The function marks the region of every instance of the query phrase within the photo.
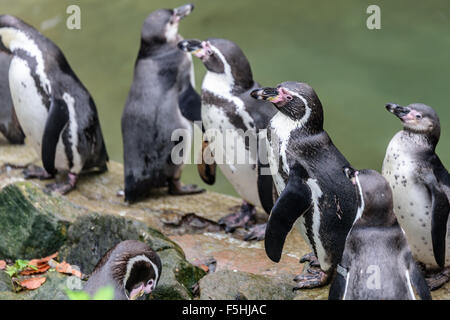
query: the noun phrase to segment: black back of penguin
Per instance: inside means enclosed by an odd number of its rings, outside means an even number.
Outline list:
[[[10,143],[15,144],[23,144],[24,142],[25,136],[22,130],[15,114],[9,86],[9,67],[11,60],[11,55],[5,52],[1,51],[0,47],[0,131],[7,139]]]
[[[200,120],[200,98],[193,88],[191,81],[191,73],[192,63],[188,55],[177,49],[177,41],[181,40],[176,27],[176,34],[168,30],[173,28],[173,20],[176,15],[175,9],[161,9],[150,14],[145,21],[141,33],[141,45],[136,63],[133,81],[122,117],[122,131],[124,150],[125,189],[125,199],[132,202],[147,195],[151,188],[167,186],[167,180],[176,174],[181,167],[173,164],[170,158],[172,149],[178,142],[171,141],[172,132],[177,129],[187,129],[190,125],[188,120],[193,121]]]
[[[395,217],[393,210],[393,198],[391,189],[387,181],[376,171],[370,170],[355,171],[350,168],[345,168],[346,174],[355,186],[358,196],[358,217],[347,238],[342,260],[338,266],[336,277],[330,289],[329,299],[362,300],[406,300],[415,299],[417,294],[421,299],[431,299],[427,285],[413,258],[405,237]]]
[[[76,122],[77,136],[77,144],[75,150],[71,145],[74,140],[70,132],[70,126],[65,126],[59,123],[47,122],[45,130],[57,134],[61,133],[61,137],[64,144],[67,158],[69,162],[69,168],[74,165],[74,151],[79,154],[82,170],[89,170],[95,168],[105,169],[108,158],[95,103],[87,90],[73,71],[61,50],[50,40],[44,36],[34,28],[14,16],[2,15],[0,19],[0,29],[16,29],[32,40],[42,54],[44,65],[40,66],[35,56],[21,48],[14,50],[13,55],[17,56],[26,61],[31,70],[43,103],[49,113],[49,117],[52,117],[52,106],[56,105],[60,111],[64,108],[65,112],[57,111],[53,118]],[[67,95],[73,102],[74,115],[71,119],[68,114]],[[47,163],[55,159],[46,159],[43,153],[44,168],[48,168]],[[42,82],[42,73],[48,78],[48,83]],[[23,128],[28,124],[22,124]]]
[[[114,300],[132,300],[140,298],[141,296],[150,294],[156,287],[161,275],[162,267],[161,261],[157,253],[152,250],[148,245],[139,241],[131,240],[127,240],[121,242],[109,250],[101,259],[96,266],[84,288],[85,291],[92,296],[100,289],[111,285],[114,289]]]

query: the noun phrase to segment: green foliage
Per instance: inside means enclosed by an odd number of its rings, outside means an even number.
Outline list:
[[[95,294],[91,299],[91,297],[87,292],[83,291],[74,291],[67,289],[65,291],[70,300],[113,300],[114,298],[114,290],[112,286],[105,286],[107,287],[100,288]]]
[[[28,260],[23,260],[19,259],[15,261],[14,265],[10,266],[8,266],[5,272],[12,278],[18,276],[20,272],[24,271],[25,269],[30,268],[34,270],[38,270],[38,268],[36,266],[32,265],[30,265]]]

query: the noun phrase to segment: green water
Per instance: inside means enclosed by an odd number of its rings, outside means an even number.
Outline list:
[[[251,63],[256,81],[268,86],[287,80],[306,81],[315,88],[325,108],[325,127],[335,143],[355,167],[380,169],[388,142],[400,127],[399,121],[384,110],[384,103],[393,102],[405,105],[414,102],[422,102],[431,105],[440,115],[442,131],[438,152],[445,166],[450,167],[450,130],[447,125],[450,118],[450,110],[447,102],[450,98],[450,2],[446,0],[422,1],[363,1],[321,1],[313,0],[291,1],[253,0],[198,0],[192,2],[197,6],[192,15],[182,22],[180,30],[185,38],[225,37],[235,41],[243,48]],[[109,153],[112,159],[122,161],[122,147],[120,118],[131,82],[134,62],[138,51],[140,27],[147,14],[158,8],[180,6],[184,1],[159,0],[0,0],[0,12],[16,15],[35,26],[60,46],[77,74],[92,94],[97,105]],[[82,29],[70,31],[65,27],[66,9],[69,4],[77,4],[81,7]],[[381,6],[381,30],[367,30],[366,25],[366,7],[372,3]],[[197,175],[195,167],[190,166],[184,171],[183,180],[203,185]],[[233,188],[220,176],[213,190],[234,195]],[[205,70],[199,61],[194,61],[198,88]],[[42,23],[51,20],[45,24],[51,28],[42,29]]]

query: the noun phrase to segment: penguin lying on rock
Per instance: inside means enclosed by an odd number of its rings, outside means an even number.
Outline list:
[[[228,130],[236,133],[235,145],[230,150],[226,149],[229,141],[223,143],[224,159],[218,159],[217,150],[215,156],[215,163],[208,165],[203,164],[199,166],[199,172],[205,183],[212,184],[215,180],[215,168],[216,162],[225,176],[244,201],[238,211],[221,219],[218,223],[224,226],[227,232],[231,232],[240,227],[247,227],[254,222],[256,215],[255,205],[262,207],[269,213],[273,205],[272,180],[270,175],[258,175],[264,165],[259,156],[267,154],[265,142],[253,148],[248,141],[256,142],[260,130],[266,129],[270,119],[274,116],[275,111],[270,104],[264,101],[254,101],[249,93],[260,86],[254,81],[249,62],[243,52],[234,42],[224,39],[211,38],[205,41],[193,40],[185,40],[179,43],[179,48],[184,51],[189,52],[200,58],[207,70],[202,86],[202,120],[207,141],[212,144],[215,137],[210,136],[217,129],[225,138]],[[250,228],[245,240],[260,240],[264,238],[265,224]],[[244,163],[236,162],[238,158],[247,159]],[[204,150],[209,143],[203,143]]]
[[[125,200],[129,202],[135,202],[149,195],[152,188],[160,188],[168,185],[170,194],[181,195],[199,193],[205,191],[194,185],[183,186],[180,181],[183,164],[174,163],[171,157],[174,146],[180,141],[172,141],[172,133],[178,129],[184,129],[188,135],[183,143],[186,145],[184,157],[189,157],[192,134],[192,125],[189,121],[200,121],[200,98],[194,89],[194,76],[191,56],[178,50],[177,43],[182,39],[178,32],[179,21],[189,15],[193,9],[193,5],[189,4],[175,9],[161,9],[150,14],[144,22],[141,33],[141,44],[138,57],[135,66],[134,78],[122,116],[122,130],[124,154]]]
[[[156,287],[161,275],[162,265],[159,256],[147,245],[139,241],[132,240],[128,240],[120,243],[108,251],[98,263],[84,288],[85,291],[92,296],[100,289],[107,286],[112,286],[114,289],[114,300],[135,300],[145,295],[149,295]]]
[[[356,171],[347,167],[344,172],[354,185],[358,196],[358,211],[355,223],[348,235],[342,259],[337,268],[337,274],[330,288],[329,299],[356,300],[416,300],[416,295],[425,300],[430,300],[431,296],[425,280],[421,272],[413,258],[405,236],[393,212],[393,198],[391,189],[388,183],[378,172],[371,170]]]
[[[394,201],[394,211],[400,224],[406,233],[414,257],[427,268],[431,271],[439,271],[427,279],[431,290],[436,289],[450,280],[450,223],[448,218],[450,209],[450,175],[436,154],[435,149],[440,137],[440,123],[438,115],[431,107],[423,104],[412,104],[405,107],[395,104],[389,104],[385,107],[402,121],[403,130],[397,133],[389,143],[383,165],[382,173],[393,189]]]
[[[27,140],[41,157],[44,168],[33,167],[24,171],[25,178],[52,179],[58,172],[68,172],[67,180],[61,183],[54,183],[47,186],[50,191],[57,191],[64,194],[75,188],[79,173],[96,169],[106,172],[108,158],[97,113],[96,107],[89,93],[72,70],[60,49],[52,42],[28,24],[13,16],[3,15],[0,18],[0,35],[2,46],[12,54],[12,58],[9,71],[9,83],[15,111],[20,124],[26,136]]]
[[[23,144],[24,142],[25,136],[17,119],[14,109],[9,86],[9,68],[12,56],[5,51],[2,51],[0,42],[0,131],[11,144]]]
[[[274,88],[255,89],[251,94],[254,98],[272,102],[279,111],[271,121],[267,132],[270,145],[269,160],[279,197],[271,212],[265,236],[265,249],[269,258],[276,262],[280,260],[285,239],[294,224],[314,252],[303,257],[301,262],[310,261],[311,265],[307,273],[296,277],[297,289],[317,287],[327,284],[336,265],[340,261],[346,237],[354,221],[357,210],[356,194],[353,186],[342,171],[343,166],[349,166],[348,162],[335,146],[323,128],[323,114],[322,105],[315,91],[307,83],[285,82]]]

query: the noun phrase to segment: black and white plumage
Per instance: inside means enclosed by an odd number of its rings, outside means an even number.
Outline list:
[[[342,259],[337,268],[336,276],[330,288],[329,299],[356,300],[415,300],[417,295],[422,299],[430,300],[431,296],[426,281],[413,258],[405,236],[393,212],[393,197],[391,189],[388,183],[378,172],[371,170],[356,171],[351,168],[344,168],[347,176],[355,186],[358,197],[358,213],[354,224],[347,237]]]
[[[131,202],[136,201],[148,195],[152,188],[157,188],[169,185],[169,194],[183,194],[196,193],[204,191],[194,186],[181,186],[180,180],[182,168],[182,164],[174,164],[171,159],[171,152],[178,141],[171,141],[172,133],[178,129],[184,129],[192,135],[192,125],[190,121],[200,120],[200,98],[194,89],[194,81],[192,61],[191,56],[177,49],[177,43],[182,39],[178,32],[179,21],[193,10],[193,5],[185,5],[175,9],[161,9],[150,14],[146,19],[143,25],[141,35],[141,44],[138,57],[135,66],[134,78],[122,117],[122,131],[124,150],[125,200]],[[191,136],[184,142],[187,146],[186,150],[190,150]],[[183,157],[189,157],[191,153],[187,152]]]
[[[255,90],[252,94],[253,98],[271,101],[279,111],[271,121],[267,132],[269,144],[269,160],[279,197],[272,210],[267,227],[265,241],[266,254],[276,263],[280,260],[285,239],[294,224],[314,252],[322,270],[312,275],[296,277],[299,281],[298,288],[313,287],[325,284],[341,257],[347,234],[353,224],[357,210],[355,190],[341,169],[350,164],[334,145],[330,138],[323,128],[323,114],[322,105],[314,90],[307,83],[285,82],[274,88],[264,88]]]
[[[221,224],[225,224],[228,231],[232,231],[237,227],[245,226],[250,220],[254,219],[254,206],[261,206],[269,213],[273,205],[272,194],[272,181],[269,176],[264,177],[258,181],[258,175],[260,160],[258,156],[266,154],[266,150],[259,150],[266,148],[266,143],[261,144],[256,148],[251,147],[249,141],[256,141],[260,130],[266,129],[270,119],[275,115],[275,111],[269,103],[252,99],[249,94],[260,85],[254,81],[249,62],[239,46],[233,42],[225,39],[211,38],[205,41],[193,40],[186,40],[179,43],[180,49],[191,53],[200,58],[207,70],[202,86],[202,120],[207,141],[214,143],[211,129],[217,129],[224,137],[227,131],[236,133],[236,143],[232,151],[236,150],[237,156],[248,160],[241,164],[233,158],[226,148],[226,143],[223,144],[223,159],[218,159],[219,151],[214,155],[216,162],[225,176],[244,201],[240,211],[222,219]],[[255,238],[263,238],[264,228],[261,228]],[[202,175],[203,180],[208,183],[209,178]]]
[[[162,267],[161,261],[157,253],[152,250],[147,244],[134,240],[128,240],[119,243],[108,251],[98,263],[85,286],[84,290],[92,296],[100,289],[111,285],[114,289],[114,300],[135,300],[145,295],[149,295],[156,287],[161,275]]]
[[[0,131],[11,144],[23,144],[24,142],[25,136],[16,117],[9,87],[9,68],[12,57],[12,55],[1,50],[1,42],[0,45]]]
[[[423,104],[412,104],[405,107],[395,104],[387,104],[387,110],[397,116],[403,122],[403,130],[397,133],[389,143],[383,165],[382,174],[388,181],[393,189],[394,201],[394,211],[400,224],[406,233],[414,257],[420,262],[432,269],[450,267],[450,224],[448,219],[450,208],[449,202],[450,196],[450,175],[435,152],[435,149],[440,137],[440,124],[438,115],[432,108]]]
[[[25,171],[26,177],[50,178],[58,172],[69,172],[68,180],[62,184],[57,183],[49,186],[50,190],[57,190],[64,194],[74,188],[78,175],[83,171],[94,169],[106,170],[106,165],[108,158],[95,105],[89,93],[72,70],[62,52],[55,44],[29,25],[14,16],[1,15],[0,20],[0,34],[2,45],[13,55],[9,71],[9,84],[16,114],[20,124],[29,142],[41,157],[45,169]]]

